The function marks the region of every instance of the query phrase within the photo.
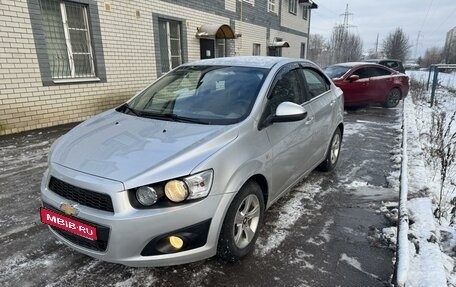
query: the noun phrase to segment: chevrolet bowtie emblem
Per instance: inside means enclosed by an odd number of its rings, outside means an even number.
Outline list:
[[[79,211],[74,207],[70,204],[66,203],[62,203],[60,206],[60,209],[66,214],[70,216],[75,216],[77,215]]]

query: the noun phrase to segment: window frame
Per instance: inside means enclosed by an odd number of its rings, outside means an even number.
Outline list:
[[[317,70],[311,67],[305,66],[301,66],[301,75],[304,81],[307,101],[310,101],[317,98],[331,90],[331,85],[327,77],[323,74]],[[310,72],[315,74],[322,79],[325,87],[325,91],[316,95],[311,94],[311,90],[305,74],[304,71],[310,71]]]
[[[92,78],[96,76],[95,73],[93,57],[93,53],[91,41],[91,36],[87,12],[87,7],[84,5],[79,5],[82,7],[84,24],[86,28],[87,38],[87,43],[88,51],[87,53],[73,52],[73,46],[71,42],[70,30],[75,30],[73,29],[81,30],[76,28],[70,28],[68,24],[67,7],[66,5],[67,3],[63,1],[60,2],[60,7],[64,29],[65,39],[67,46],[67,50],[69,58],[69,62],[71,74],[71,77],[67,77],[57,78],[55,79],[64,79],[71,78],[69,79],[82,78]],[[91,61],[90,62],[91,75],[88,77],[77,77],[75,74],[75,70],[76,70],[74,62],[74,54],[79,55],[83,54],[85,55],[89,55]]]
[[[290,14],[297,15],[297,9],[298,11],[297,6],[298,6],[297,1],[299,0],[289,0],[288,3],[288,10]]]
[[[302,19],[307,21],[308,19],[308,15],[310,8],[309,10],[307,6],[302,6],[303,9],[302,14]]]
[[[56,22],[51,23],[47,23],[43,16],[42,21],[42,25],[55,25],[56,27],[61,26],[63,30],[63,38],[61,39],[65,44],[66,52],[69,59],[65,59],[69,70],[69,75],[59,75],[54,74],[54,70],[50,68],[51,62],[49,56],[51,52],[50,48],[46,42],[46,48],[47,62],[49,66],[51,80],[55,83],[80,82],[89,81],[97,81],[101,80],[97,76],[95,56],[92,44],[92,36],[88,12],[89,8],[87,4],[76,2],[69,2],[61,0],[56,0],[55,3],[58,6],[61,23],[55,18]],[[68,14],[68,5],[73,5],[82,10],[82,23],[84,28],[69,27]],[[87,45],[87,52],[74,52],[74,47],[71,39],[71,35],[70,31],[81,31],[85,32],[86,42],[82,44]],[[74,57],[76,55],[87,55],[89,58],[89,68],[88,72],[80,75],[76,74],[77,68]],[[42,13],[41,6],[43,0],[39,0],[40,9],[40,13]],[[44,35],[47,36],[43,28]]]
[[[31,32],[33,36],[42,86],[48,86],[83,83],[90,83],[94,84],[107,82],[105,61],[104,54],[103,39],[101,35],[99,8],[97,2],[86,0],[79,0],[63,1],[70,4],[74,3],[86,6],[88,27],[90,30],[90,35],[92,54],[93,68],[95,73],[95,77],[57,78],[53,78],[49,56],[48,44],[45,38],[45,18],[41,11],[41,0],[27,0],[27,7],[30,18]],[[59,5],[61,1],[56,4]]]
[[[268,12],[269,12],[273,13],[278,14],[277,3],[276,1],[279,1],[277,0],[268,0],[268,4],[267,6]]]
[[[253,43],[252,48],[252,55],[255,56],[261,56],[261,44],[259,43]]]
[[[182,21],[160,17],[158,19],[158,25],[164,22],[166,29],[166,39],[168,64],[169,70],[164,72],[163,65],[160,65],[161,69],[160,70],[161,74],[164,74],[183,64],[184,60],[183,52],[184,54],[183,43],[184,39],[182,33]],[[173,55],[171,45],[172,40],[179,40],[179,51],[178,55]],[[176,38],[171,36],[170,22],[172,22],[178,25],[178,37]],[[165,43],[160,40],[160,32],[159,30],[158,41],[160,59],[163,60],[163,55],[160,54],[162,49],[161,45]],[[178,57],[179,61],[178,65],[173,67],[173,58],[175,58]]]

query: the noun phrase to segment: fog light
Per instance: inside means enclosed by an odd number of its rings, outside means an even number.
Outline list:
[[[184,241],[179,237],[175,236],[171,236],[168,238],[171,246],[176,249],[181,249],[183,247],[184,243]]]
[[[151,187],[146,186],[142,186],[137,189],[136,193],[136,197],[140,204],[141,204],[145,206],[150,206],[156,203],[156,202],[158,198],[156,191]]]
[[[188,195],[188,191],[187,187],[184,182],[183,182],[179,180],[172,180],[168,182],[167,182],[165,186],[165,194],[170,201],[175,202],[180,202],[186,199]]]

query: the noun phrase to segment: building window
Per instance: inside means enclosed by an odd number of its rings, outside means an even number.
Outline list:
[[[85,5],[54,0],[41,0],[40,5],[43,22],[43,28],[45,36],[46,46],[52,78],[57,79],[86,78],[91,78],[95,77],[95,71],[91,38],[88,22],[87,6]]]
[[[252,54],[253,56],[257,56],[261,55],[261,44],[254,43],[253,46],[253,50]]]
[[[290,0],[288,1],[289,3],[289,13],[294,14],[296,15],[297,13],[297,0]]]
[[[307,20],[308,18],[308,7],[303,6],[305,7],[303,7],[303,12],[302,16],[304,20]]]
[[[243,0],[241,1],[246,2],[252,5],[254,5],[254,1],[256,0]]]
[[[226,39],[216,39],[216,57],[225,57],[226,55]]]
[[[270,12],[277,13],[276,2],[277,1],[279,0],[268,0],[268,12]]]
[[[163,74],[178,66],[182,64],[182,52],[181,27],[180,22],[160,19],[159,22],[159,42],[160,46],[161,68]]]
[[[301,43],[300,58],[305,58],[306,54],[306,45],[305,43]]]

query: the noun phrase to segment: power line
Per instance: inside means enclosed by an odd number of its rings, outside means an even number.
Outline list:
[[[428,7],[426,14],[426,15],[421,26],[420,31],[422,30],[426,22],[430,11],[433,4],[434,0],[432,0],[429,6]]]

